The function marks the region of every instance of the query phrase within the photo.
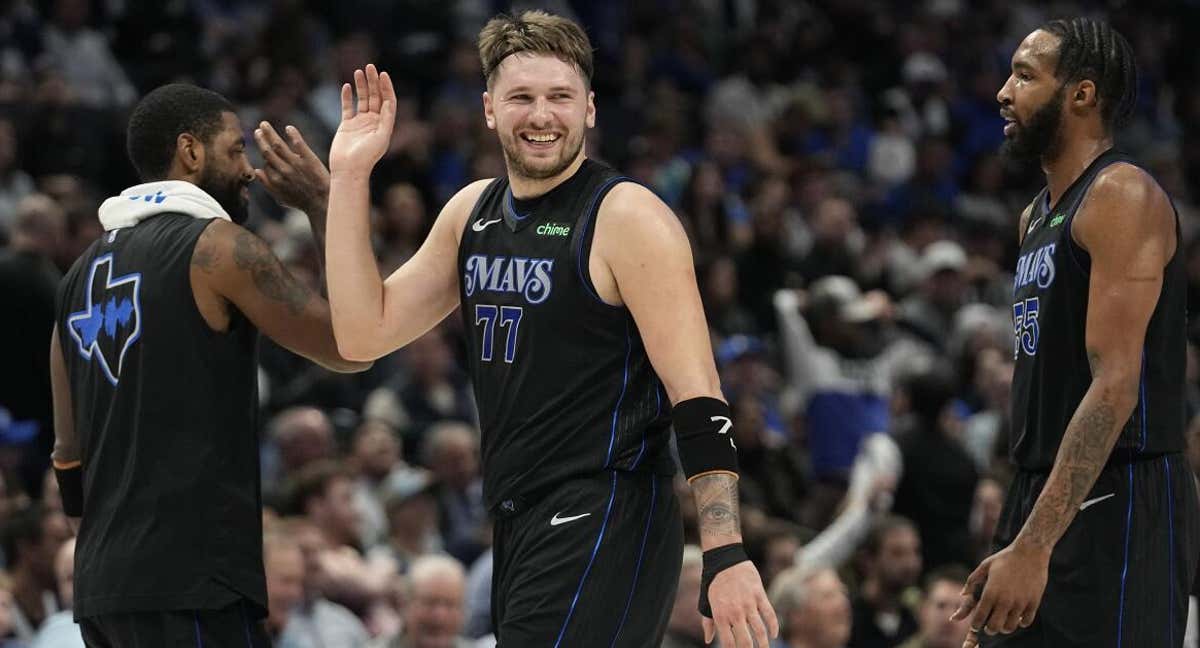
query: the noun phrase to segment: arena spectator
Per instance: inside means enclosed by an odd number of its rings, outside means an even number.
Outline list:
[[[919,613],[919,632],[908,641],[902,644],[899,648],[961,648],[969,627],[969,619],[954,621],[949,619],[960,602],[960,593],[968,575],[966,569],[962,567],[949,566],[932,571],[926,578]]]
[[[61,609],[45,620],[29,648],[85,648],[80,628],[74,621],[72,612],[73,598],[74,557],[75,541],[73,537],[62,543],[55,557],[54,568],[57,581],[57,588]]]
[[[904,604],[903,597],[906,592],[917,585],[921,574],[921,542],[915,526],[911,521],[898,516],[889,516],[880,520],[872,531],[862,549],[860,562],[862,573],[858,594],[853,601],[853,630],[850,644],[856,648],[894,648],[917,631],[917,619],[911,610]]]
[[[55,570],[55,562],[60,547],[73,536],[66,517],[60,512],[50,511],[35,503],[13,512],[5,522],[2,535],[6,569],[11,577],[13,637],[25,642],[32,641],[41,625],[62,607],[58,596],[58,581]]]
[[[471,644],[462,635],[465,620],[464,607],[466,575],[461,563],[447,556],[434,554],[422,557],[413,563],[406,577],[408,588],[404,613],[404,631],[397,637],[383,648],[470,648]]]
[[[846,587],[833,569],[822,569],[807,575],[795,570],[785,571],[777,577],[772,586],[771,599],[780,623],[779,648],[849,648],[848,641],[851,633],[852,613]]]
[[[490,542],[487,510],[482,499],[482,481],[479,471],[479,444],[477,432],[466,423],[444,422],[435,425],[428,430],[425,445],[425,463],[432,472],[445,551],[465,564],[471,564]]]

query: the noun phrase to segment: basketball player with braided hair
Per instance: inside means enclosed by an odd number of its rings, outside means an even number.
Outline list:
[[[972,631],[963,646],[1125,648],[1182,645],[1191,583],[1197,561],[1198,515],[1196,490],[1185,457],[1186,273],[1178,216],[1163,188],[1134,160],[1114,148],[1114,133],[1134,112],[1137,74],[1132,47],[1112,26],[1087,18],[1051,21],[1027,36],[1012,56],[1012,73],[998,94],[1008,154],[1042,166],[1047,184],[1020,217],[1021,249],[1015,272],[1013,306],[1015,371],[1013,380],[1010,455],[1017,468],[995,539],[996,552],[981,563],[968,580],[955,619],[970,616]]]

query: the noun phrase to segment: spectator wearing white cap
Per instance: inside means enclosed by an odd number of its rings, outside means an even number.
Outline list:
[[[942,349],[953,331],[954,316],[965,301],[969,285],[965,273],[968,261],[966,253],[958,243],[948,240],[941,240],[928,245],[921,254],[917,266],[917,291],[900,304],[900,323],[928,343]]]

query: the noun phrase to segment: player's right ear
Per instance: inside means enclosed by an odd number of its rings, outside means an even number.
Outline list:
[[[181,133],[177,138],[177,144],[176,155],[184,171],[190,174],[198,173],[203,168],[205,153],[202,143],[190,133]]]
[[[485,122],[488,129],[495,130],[496,126],[496,123],[492,99],[489,92],[485,91],[482,95]]]

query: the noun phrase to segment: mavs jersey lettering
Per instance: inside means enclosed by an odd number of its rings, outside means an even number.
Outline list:
[[[1106,166],[1119,162],[1133,163],[1128,157],[1111,150],[1097,158],[1065,192],[1054,206],[1048,204],[1048,190],[1043,190],[1034,201],[1014,275],[1014,298],[1012,306],[1015,364],[1012,397],[1012,433],[1010,449],[1014,462],[1024,469],[1046,471],[1051,468],[1066,427],[1090,385],[1091,373],[1085,346],[1091,257],[1071,237],[1071,225],[1093,181]],[[1182,389],[1186,354],[1185,319],[1186,280],[1180,244],[1166,267],[1159,300],[1146,331],[1138,403],[1116,445],[1136,457],[1182,451],[1184,447],[1185,407]],[[1141,218],[1143,214],[1125,214],[1126,218]]]
[[[1014,275],[1014,293],[1020,292],[1025,287],[1035,283],[1037,289],[1042,290],[1050,287],[1055,277],[1054,252],[1058,243],[1049,243],[1019,257],[1016,271]],[[1013,304],[1013,318],[1015,333],[1014,359],[1018,358],[1021,352],[1031,355],[1036,354],[1039,330],[1037,324],[1040,308],[1040,297],[1033,296]]]
[[[549,296],[552,287],[551,274],[554,263],[554,259],[537,259],[494,257],[483,255],[472,255],[466,262],[463,273],[464,292],[469,296],[474,296],[476,290],[497,293],[517,293],[525,299],[526,303],[539,304]]]
[[[563,481],[609,469],[672,473],[673,467],[667,451],[669,405],[629,311],[600,301],[588,275],[588,262],[598,209],[608,190],[625,179],[605,165],[587,159],[571,178],[527,204],[513,199],[506,177],[493,181],[482,194],[464,228],[459,254],[460,292],[470,366],[481,423],[485,499],[489,508],[518,495],[540,492]]]

